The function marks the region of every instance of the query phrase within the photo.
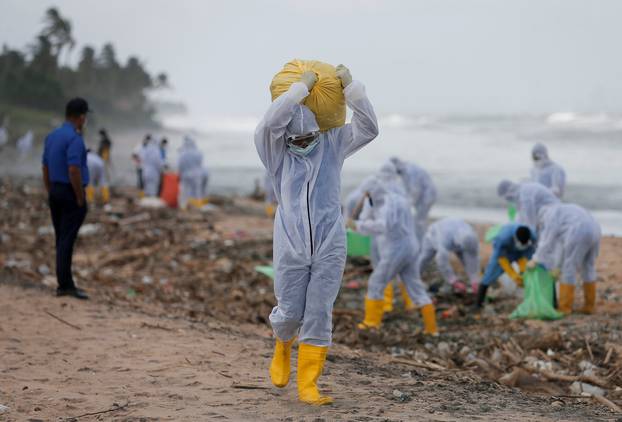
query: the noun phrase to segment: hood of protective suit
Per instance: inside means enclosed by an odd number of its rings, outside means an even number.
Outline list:
[[[507,180],[502,180],[499,184],[497,188],[497,195],[505,199],[510,202],[516,202],[518,198],[519,185],[511,181]]]
[[[384,182],[379,178],[373,178],[366,183],[365,190],[370,196],[374,207],[381,205],[385,202],[386,197],[389,192]]]
[[[185,136],[183,140],[182,148],[187,149],[197,148],[196,147],[196,143],[193,139],[188,136]]]
[[[319,127],[314,114],[307,106],[298,104],[294,106],[292,117],[286,128],[285,133],[286,137],[305,135],[319,131]]]
[[[404,162],[397,157],[391,157],[389,160],[390,163],[392,163],[397,173],[398,172],[403,172],[405,167]]]
[[[391,162],[389,161],[382,165],[378,174],[379,181],[384,182],[386,182],[385,183],[394,179],[397,177],[397,171],[395,165]]]
[[[538,157],[538,160],[534,160],[534,164],[538,167],[546,166],[550,161],[547,148],[544,144],[540,143],[536,143],[532,149],[532,157]]]

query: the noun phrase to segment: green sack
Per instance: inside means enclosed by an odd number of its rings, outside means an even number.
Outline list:
[[[274,280],[274,270],[272,266],[256,266],[254,270],[269,277],[273,280]]]
[[[524,285],[524,301],[510,314],[510,319],[534,319],[551,320],[563,318],[563,314],[559,312],[553,306],[555,283],[549,272],[539,265],[532,269],[528,269],[523,275]]]
[[[349,229],[347,231],[347,255],[351,257],[364,256],[370,256],[371,248],[371,239],[369,236],[365,236]]]

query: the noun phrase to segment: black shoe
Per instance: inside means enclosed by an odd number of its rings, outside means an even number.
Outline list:
[[[85,300],[89,299],[89,297],[85,291],[81,289],[77,288],[71,288],[69,289],[57,289],[56,294],[58,297],[65,296],[70,296],[78,299]]]

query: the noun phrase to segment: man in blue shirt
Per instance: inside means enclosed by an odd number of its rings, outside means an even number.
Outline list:
[[[89,174],[87,164],[87,153],[82,134],[89,110],[88,102],[81,98],[74,98],[67,103],[65,113],[66,121],[59,127],[54,130],[46,137],[42,163],[43,180],[49,196],[49,202],[56,240],[56,272],[58,284],[57,296],[70,296],[80,299],[88,299],[87,294],[76,286],[73,280],[71,270],[73,249],[80,227],[84,221],[87,211],[84,187],[89,183]]]
[[[528,261],[534,255],[536,244],[536,235],[531,229],[526,226],[515,223],[504,225],[493,241],[493,251],[483,276],[478,290],[476,307],[481,308],[485,299],[488,287],[493,283],[505,272],[517,285],[522,286],[523,282],[521,275],[515,271],[511,264],[514,262],[518,262],[520,274],[525,271]]]

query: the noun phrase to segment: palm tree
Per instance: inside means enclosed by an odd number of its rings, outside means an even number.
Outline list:
[[[51,7],[45,12],[44,23],[45,25],[40,35],[48,39],[53,48],[53,53],[56,58],[60,57],[62,50],[66,47],[67,55],[66,59],[69,60],[69,54],[76,44],[72,34],[72,25],[70,21],[62,17],[58,9]]]

